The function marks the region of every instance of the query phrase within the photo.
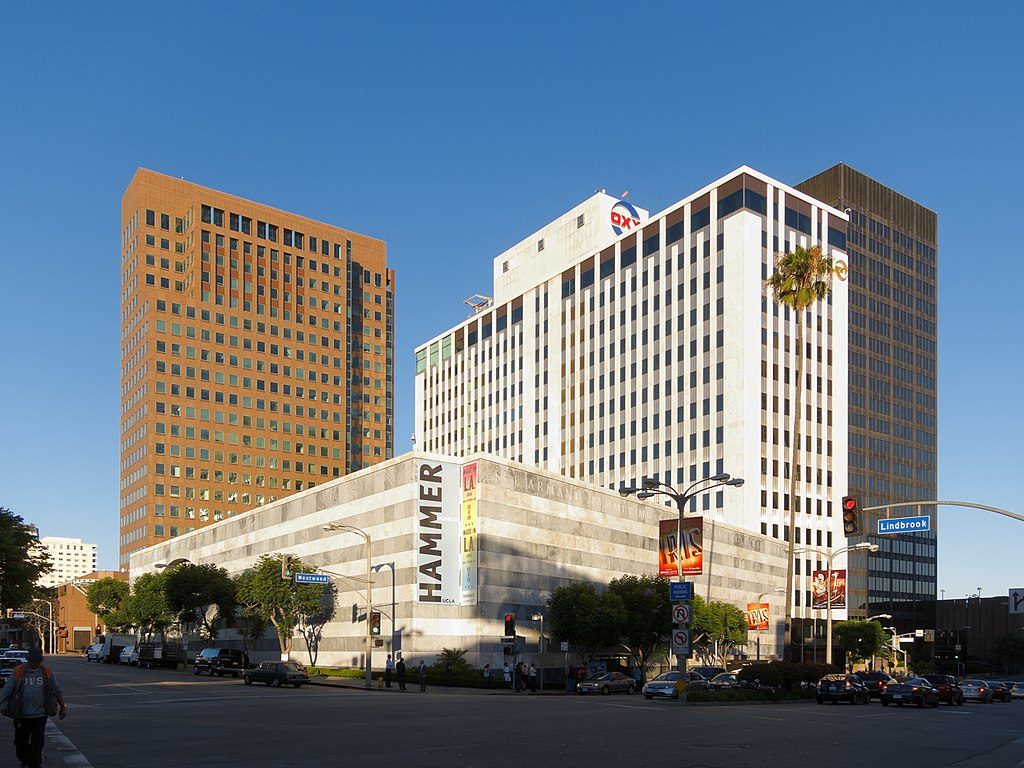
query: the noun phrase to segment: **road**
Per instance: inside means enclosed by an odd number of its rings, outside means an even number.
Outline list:
[[[1024,703],[998,704],[930,709],[815,704],[684,706],[632,697],[533,696],[439,688],[424,694],[305,687],[300,690],[244,686],[238,681],[171,672],[89,664],[78,657],[48,661],[64,684],[70,715],[56,726],[94,768],[235,767],[351,766],[440,768],[551,766],[555,767],[676,764],[694,768],[764,768],[766,762],[784,760],[788,764],[862,768],[884,753],[887,764],[957,768],[1019,766],[1024,760]],[[52,742],[47,751],[47,768],[85,765],[70,747]],[[11,756],[8,737],[0,735],[0,766]]]

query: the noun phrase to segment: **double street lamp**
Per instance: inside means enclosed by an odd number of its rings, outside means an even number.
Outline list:
[[[741,487],[745,481],[741,478],[732,478],[728,473],[720,473],[694,482],[682,492],[678,491],[672,486],[652,478],[644,478],[640,488],[633,486],[619,488],[620,495],[627,497],[635,494],[638,500],[645,500],[659,495],[668,497],[675,502],[678,512],[675,552],[677,571],[677,581],[683,582],[682,560],[682,522],[686,506],[690,500],[701,494],[721,486]],[[680,654],[678,662],[679,681],[685,685],[687,658]],[[686,703],[686,692],[684,687],[679,694],[679,702]]]
[[[373,638],[371,633],[372,617],[372,591],[371,538],[369,533],[357,527],[339,522],[334,522],[322,527],[324,531],[345,531],[355,533],[364,538],[366,547],[366,573],[365,577],[367,608],[366,616],[365,659],[365,688],[372,689],[372,652]]]
[[[815,553],[823,557],[827,561],[826,584],[825,583],[827,613],[826,626],[826,664],[832,665],[832,578],[834,558],[842,554],[852,551],[862,551],[875,552],[879,549],[878,545],[866,542],[844,547],[834,551],[809,548],[798,550],[793,554]],[[791,562],[790,567],[795,567]]]

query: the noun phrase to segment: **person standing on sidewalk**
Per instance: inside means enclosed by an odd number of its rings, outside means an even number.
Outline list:
[[[420,688],[420,692],[426,692],[426,668],[425,663],[423,659],[421,659],[418,669],[418,677]]]
[[[531,692],[536,693],[538,689],[537,685],[538,683],[538,671],[534,663],[531,662],[528,673],[530,688]]]
[[[396,667],[399,690],[404,691],[406,690],[406,666],[403,658],[399,657]]]
[[[392,676],[394,665],[391,654],[388,654],[387,657],[385,671],[385,688],[392,688]]]
[[[491,670],[489,664],[485,664],[483,671],[484,687],[489,689],[491,678]]]
[[[503,664],[502,673],[503,677],[503,681],[511,687],[512,680],[512,676],[511,669],[507,661]]]
[[[0,691],[0,714],[14,719],[16,756],[21,764],[30,768],[42,768],[43,758],[44,732],[48,717],[58,715],[62,721],[66,715],[67,708],[63,695],[63,690],[53,671],[42,665],[43,657],[41,649],[33,648],[28,653],[27,662],[16,667],[8,682]]]

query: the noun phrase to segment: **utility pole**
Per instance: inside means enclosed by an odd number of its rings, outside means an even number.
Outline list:
[[[366,550],[366,567],[365,574],[367,609],[366,616],[365,645],[365,688],[372,689],[372,652],[373,638],[371,632],[371,619],[373,611],[372,596],[372,570],[371,555],[372,543],[370,534],[360,528],[339,522],[334,522],[322,527],[324,531],[346,531],[358,534],[364,538]]]

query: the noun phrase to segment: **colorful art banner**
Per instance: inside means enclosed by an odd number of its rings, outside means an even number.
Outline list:
[[[846,570],[831,570],[831,584],[826,588],[829,572],[825,570],[815,570],[812,575],[812,609],[819,610],[827,610],[829,603],[829,593],[831,593],[831,609],[846,609]]]
[[[678,519],[663,520],[659,521],[659,576],[673,577],[678,574],[678,560],[681,550],[682,576],[703,575],[703,517],[694,518],[683,518],[681,527],[682,543],[681,549],[676,541],[677,535]]]

